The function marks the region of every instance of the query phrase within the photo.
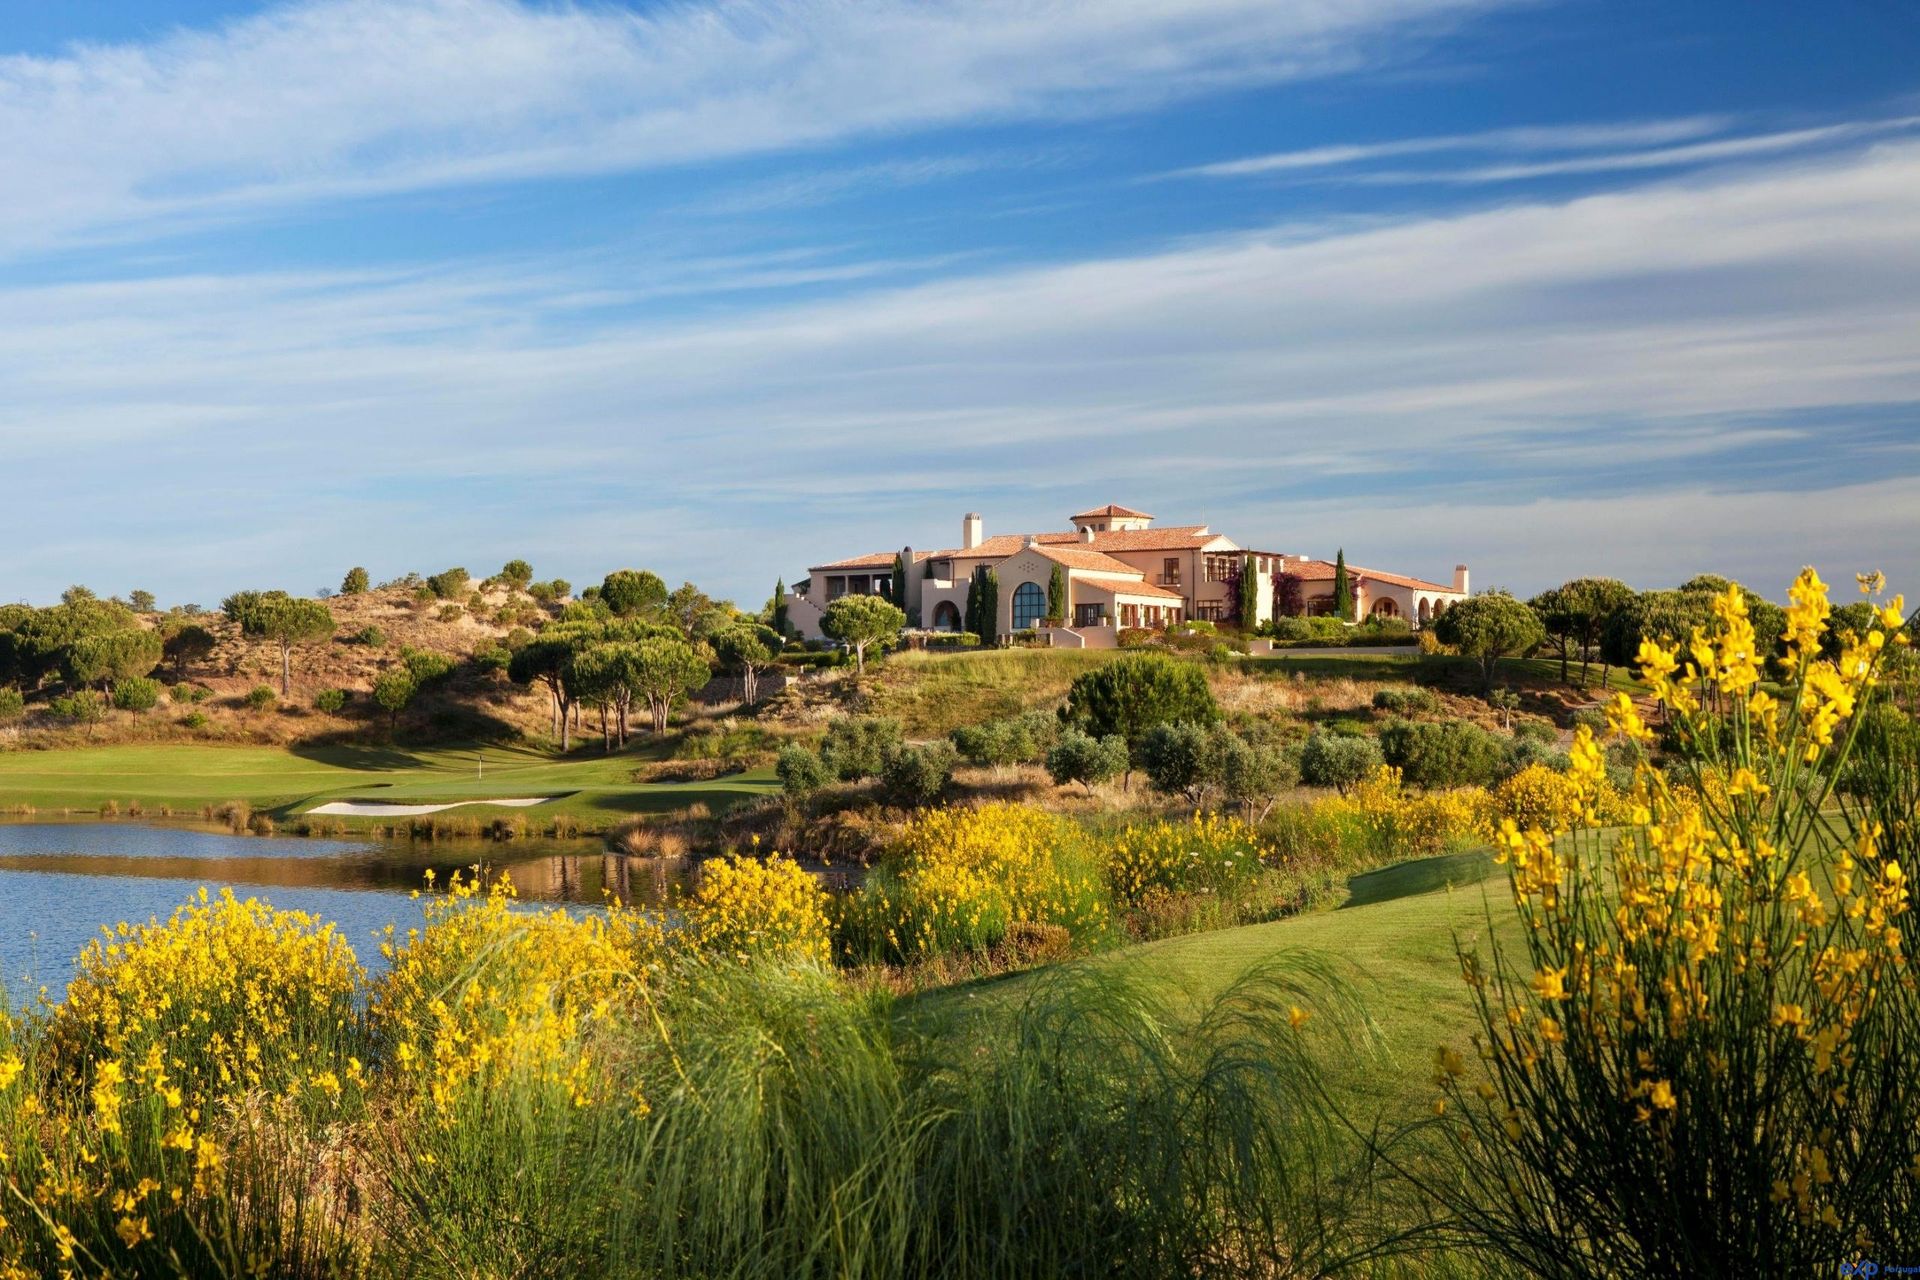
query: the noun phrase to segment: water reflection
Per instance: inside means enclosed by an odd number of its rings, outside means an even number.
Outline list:
[[[533,839],[516,841],[259,838],[189,828],[112,823],[0,823],[0,872],[169,880],[279,888],[317,888],[407,893],[426,885],[428,872],[443,886],[453,874],[481,867],[488,880],[505,873],[523,899],[600,905],[609,899],[636,906],[663,905],[690,883],[692,859],[641,858],[613,852],[596,839]]]
[[[420,921],[420,904],[413,896],[431,870],[438,884],[477,865],[489,879],[505,873],[523,900],[596,906],[611,900],[642,908],[667,905],[691,884],[694,861],[642,858],[610,852],[599,840],[423,841],[239,836],[187,826],[100,822],[0,823],[0,986],[19,1001],[46,984],[56,997],[71,974],[71,959],[101,928],[122,920],[163,919],[202,885],[215,892],[224,887],[335,921],[365,964],[380,965],[375,939],[389,923],[402,931]]]

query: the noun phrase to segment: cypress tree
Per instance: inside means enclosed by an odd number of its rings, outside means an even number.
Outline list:
[[[1333,605],[1335,616],[1344,621],[1351,621],[1354,608],[1354,598],[1348,571],[1344,557],[1344,548],[1337,552],[1333,592]]]
[[[902,556],[896,552],[892,568],[890,588],[892,603],[903,611],[906,607],[906,568]]]
[[[785,598],[787,594],[784,579],[777,579],[776,586],[770,605],[769,616],[769,624],[784,640],[788,635],[788,608]]]
[[[991,646],[997,641],[998,583],[997,572],[987,568],[982,575],[980,586],[979,617],[980,629],[978,633],[983,646]]]
[[[1047,610],[1049,618],[1064,621],[1067,616],[1067,583],[1063,567],[1057,563],[1052,568],[1048,588],[1048,597]]]
[[[1253,556],[1249,555],[1243,559],[1238,582],[1237,603],[1238,621],[1242,628],[1250,631],[1257,625],[1258,601],[1256,565]]]
[[[977,566],[970,577],[963,620],[963,627],[966,632],[979,636],[981,632],[980,623],[980,597],[983,569]]]

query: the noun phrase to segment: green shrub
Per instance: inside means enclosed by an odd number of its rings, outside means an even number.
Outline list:
[[[1380,748],[1386,762],[1400,769],[1405,782],[1429,789],[1469,786],[1490,786],[1504,777],[1509,740],[1462,719],[1432,722],[1397,721],[1387,726],[1380,735]]]
[[[842,717],[830,722],[820,754],[835,778],[851,781],[880,776],[889,751],[904,744],[899,721],[888,717]]]
[[[1534,719],[1524,719],[1515,723],[1512,728],[1512,735],[1517,739],[1527,740],[1544,744],[1552,744],[1557,741],[1558,733],[1554,726],[1546,721]]]
[[[1271,629],[1272,636],[1276,641],[1289,643],[1334,644],[1345,643],[1350,629],[1338,619],[1330,616],[1316,617],[1284,617],[1274,620]]]
[[[469,588],[470,577],[466,569],[458,567],[428,577],[425,584],[435,599],[450,600],[465,594]]]
[[[476,649],[472,656],[475,665],[482,670],[495,671],[506,671],[511,663],[513,651],[504,644],[488,644]]]
[[[833,768],[816,752],[800,745],[790,745],[779,752],[776,763],[776,772],[785,794],[791,799],[802,799],[815,793],[834,780]]]
[[[195,704],[203,702],[211,696],[211,690],[185,682],[179,682],[168,691],[173,702],[183,704]]]
[[[209,720],[205,713],[195,709],[183,716],[180,722],[183,726],[191,730],[203,729],[209,724]]]
[[[91,690],[82,689],[54,698],[48,706],[55,716],[73,723],[91,725],[96,724],[104,715],[106,704],[99,694]]]
[[[388,638],[381,627],[370,624],[347,638],[347,642],[371,648],[383,648]]]
[[[1046,755],[1046,768],[1054,783],[1062,786],[1077,782],[1091,790],[1093,786],[1120,776],[1126,771],[1129,762],[1125,741],[1117,736],[1097,739],[1077,729],[1067,729]]]
[[[924,642],[927,649],[964,649],[977,648],[980,644],[979,636],[969,632],[943,632],[926,636]]]
[[[897,746],[886,753],[880,775],[880,793],[887,803],[904,808],[923,808],[937,803],[950,785],[956,760],[954,748],[944,741],[920,746]]]
[[[342,710],[348,699],[347,691],[336,688],[319,690],[314,696],[313,703],[316,710],[329,714],[336,714]]]
[[[403,646],[400,652],[401,663],[413,680],[417,688],[450,676],[455,666],[453,660],[442,654]]]
[[[1146,735],[1138,754],[1141,767],[1152,784],[1159,790],[1196,800],[1219,775],[1215,762],[1220,737],[1230,736],[1224,727],[1186,724],[1157,726]]]
[[[1383,763],[1381,748],[1372,738],[1316,731],[1308,738],[1301,751],[1299,766],[1301,780],[1309,785],[1331,787],[1343,793],[1367,778]]]
[[[20,690],[9,686],[0,686],[0,724],[9,724],[17,722],[23,717],[25,708],[25,699]]]
[[[1439,708],[1438,696],[1431,690],[1417,687],[1394,687],[1379,689],[1373,696],[1371,705],[1374,709],[1405,717],[1420,713],[1435,713]]]
[[[1583,727],[1587,728],[1597,737],[1603,736],[1607,731],[1607,723],[1605,713],[1597,708],[1583,708],[1574,712],[1571,718],[1571,724],[1576,729]]]
[[[958,728],[951,733],[951,740],[960,755],[972,763],[983,766],[1002,766],[1043,761],[1059,736],[1059,718],[1042,711],[1032,711],[1021,715]]]
[[[367,592],[369,585],[369,573],[364,567],[354,567],[347,572],[343,579],[340,591],[342,595],[355,595]]]
[[[1149,732],[1158,725],[1180,723],[1210,723],[1219,719],[1219,710],[1200,667],[1162,655],[1137,653],[1122,656],[1076,678],[1070,688],[1063,718],[1095,737],[1117,735],[1128,742],[1130,752],[1137,752]]]
[[[1532,765],[1540,765],[1558,772],[1565,772],[1570,764],[1569,754],[1557,750],[1551,742],[1544,742],[1536,738],[1514,737],[1508,744],[1502,760],[1500,772],[1503,777],[1509,777]]]
[[[277,703],[277,693],[268,685],[258,685],[251,690],[243,698],[244,703],[250,710],[261,711],[273,708]]]
[[[160,687],[158,681],[145,677],[127,677],[116,682],[113,692],[113,705],[119,709],[138,713],[153,709],[159,703]]]

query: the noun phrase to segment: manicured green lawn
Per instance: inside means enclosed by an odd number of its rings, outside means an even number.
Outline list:
[[[649,756],[633,752],[604,755],[592,750],[564,758],[531,748],[438,748],[417,750],[376,746],[276,747],[162,744],[0,753],[0,812],[26,805],[42,811],[95,811],[110,800],[122,806],[136,800],[150,812],[165,804],[181,814],[238,799],[283,821],[331,799],[418,803],[538,796],[562,797],[554,803],[522,811],[534,825],[561,813],[572,814],[586,831],[607,827],[632,814],[668,811],[702,801],[716,812],[741,799],[777,790],[770,768],[702,783],[646,784],[633,782],[631,772]],[[483,807],[464,812],[492,817],[517,811]]]
[[[1394,1119],[1416,1119],[1431,1102],[1434,1052],[1443,1043],[1469,1055],[1474,1018],[1456,958],[1455,937],[1485,950],[1488,905],[1503,942],[1518,945],[1517,929],[1500,875],[1484,881],[1268,923],[1186,936],[1104,954],[1084,963],[1121,966],[1169,999],[1198,1009],[1256,966],[1297,958],[1329,965],[1353,991],[1371,1025],[1351,1052],[1319,1026],[1333,1071],[1328,1084],[1345,1111],[1359,1123],[1383,1114]],[[932,1014],[950,1014],[966,1004],[985,1009],[1015,999],[1045,971],[1032,971],[932,992],[917,999]],[[1434,869],[1421,862],[1394,869],[1412,889],[1431,882]]]

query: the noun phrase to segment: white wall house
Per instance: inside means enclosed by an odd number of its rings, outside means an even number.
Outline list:
[[[969,584],[976,570],[992,568],[999,582],[997,631],[1001,636],[1045,623],[1048,585],[1058,565],[1067,583],[1067,608],[1053,639],[1058,644],[1110,647],[1121,628],[1157,628],[1188,620],[1237,621],[1239,579],[1243,572],[1254,572],[1258,624],[1274,616],[1276,584],[1289,574],[1298,586],[1304,611],[1330,611],[1334,566],[1326,561],[1249,549],[1203,524],[1154,527],[1154,516],[1113,503],[1073,515],[1069,531],[987,535],[978,513],[963,516],[960,545],[926,552],[909,545],[813,566],[789,597],[789,621],[803,637],[817,638],[824,608],[844,593],[892,595],[895,562],[905,566],[905,589],[899,605],[926,630],[959,631],[963,624]],[[1458,566],[1451,586],[1350,566],[1360,615],[1402,616],[1419,626],[1466,592],[1466,566]]]

